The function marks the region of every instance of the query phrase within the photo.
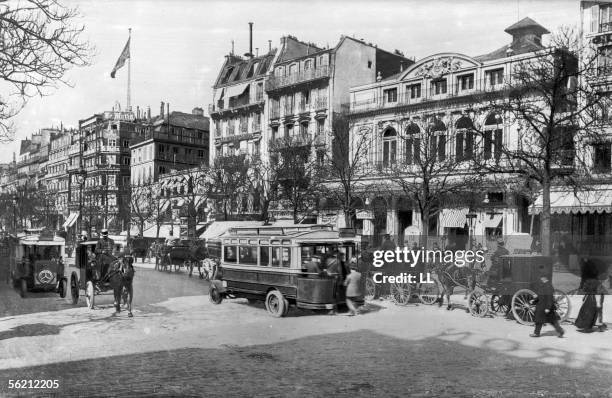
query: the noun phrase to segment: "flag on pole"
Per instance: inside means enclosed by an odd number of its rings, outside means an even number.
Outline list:
[[[114,67],[110,75],[112,77],[110,78],[115,78],[116,71],[122,67],[123,67],[126,61],[126,60],[130,58],[130,40],[129,38],[125,46]]]

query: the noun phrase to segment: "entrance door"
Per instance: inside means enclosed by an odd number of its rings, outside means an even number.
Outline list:
[[[399,210],[398,213],[399,228],[398,237],[398,245],[403,245],[405,240],[404,232],[406,228],[412,225],[413,212],[410,210]]]

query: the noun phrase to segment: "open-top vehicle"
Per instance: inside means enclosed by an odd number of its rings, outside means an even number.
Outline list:
[[[222,303],[223,298],[246,298],[250,301],[264,301],[267,311],[278,318],[287,315],[290,305],[307,309],[335,309],[339,305],[345,303],[344,289],[342,285],[350,258],[359,250],[360,239],[353,234],[334,231],[329,225],[305,225],[286,227],[253,227],[233,228],[219,238],[221,245],[221,260],[209,291],[211,301],[216,304]],[[315,273],[307,272],[307,268],[314,258],[322,258],[323,270]]]
[[[203,275],[201,271],[202,261],[208,257],[207,251],[204,242],[199,240],[179,240],[177,239],[173,245],[165,245],[160,248],[156,265],[156,268],[160,271],[164,270],[169,271],[174,267],[175,272],[184,267],[189,270],[189,276],[193,274],[193,269],[197,267],[202,277]]]
[[[484,283],[477,283],[476,289],[471,293],[468,299],[469,312],[474,316],[483,317],[490,312],[512,314],[519,323],[526,325],[533,325],[535,317],[535,307],[534,298],[536,297],[535,286],[541,274],[545,274],[552,282],[553,262],[551,257],[523,254],[502,256],[501,278],[497,279],[489,279]],[[570,311],[570,301],[567,295],[556,288],[553,295],[557,314],[561,322],[566,320]]]
[[[61,297],[65,297],[67,285],[67,281],[64,275],[65,240],[49,231],[28,232],[16,238],[6,238],[2,240],[3,250],[9,257],[9,279],[19,290],[21,297],[25,297],[28,291],[57,291]]]

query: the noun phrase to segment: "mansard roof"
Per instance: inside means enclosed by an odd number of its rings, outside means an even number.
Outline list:
[[[247,59],[231,54],[227,56],[225,61],[216,80],[214,87],[222,86],[241,82],[265,76],[267,72],[271,62],[274,57],[276,51],[274,48],[272,51],[264,55]],[[257,62],[258,64],[256,70],[254,70],[252,75],[248,76],[250,70]]]
[[[523,30],[529,30],[539,35],[551,33],[548,30],[529,17],[525,17],[519,21],[504,30],[506,33],[513,34],[518,31]]]

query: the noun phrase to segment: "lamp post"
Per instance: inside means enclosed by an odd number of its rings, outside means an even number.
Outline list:
[[[17,205],[19,201],[19,197],[16,195],[14,195],[12,199],[13,205],[13,229],[16,234],[17,231]]]
[[[471,207],[466,215],[466,218],[468,222],[469,228],[469,249],[471,250],[473,247],[474,221],[477,217],[478,215],[474,212],[472,208]]]
[[[83,187],[86,177],[86,170],[81,166],[76,174],[76,179],[79,186],[79,207],[78,224],[77,231],[82,231],[82,222],[83,216],[82,218],[83,202]],[[76,236],[76,231],[75,234]]]

